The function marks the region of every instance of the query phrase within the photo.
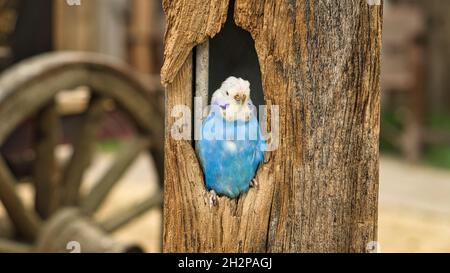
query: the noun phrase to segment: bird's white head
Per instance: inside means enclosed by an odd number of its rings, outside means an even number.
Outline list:
[[[223,82],[221,86],[213,95],[211,103],[213,107],[220,107],[220,113],[222,114],[223,118],[229,121],[246,121],[250,120],[253,114],[254,107],[252,102],[250,98],[250,82],[240,78],[233,77],[229,77]]]

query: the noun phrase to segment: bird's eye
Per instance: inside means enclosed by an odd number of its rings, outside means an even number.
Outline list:
[[[227,90],[226,95],[229,96],[229,92]]]

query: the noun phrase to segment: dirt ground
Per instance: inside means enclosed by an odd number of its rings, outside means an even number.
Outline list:
[[[382,252],[450,252],[450,171],[437,169],[425,166],[408,164],[392,157],[382,157],[380,171],[380,199],[379,222],[379,241]]]
[[[391,157],[381,157],[380,188],[379,233],[379,243],[381,252],[450,252],[450,172],[419,165],[410,165]],[[155,176],[151,161],[147,156],[142,156],[135,163],[130,170],[122,179],[98,214],[96,219],[101,219],[110,215],[115,211],[131,204],[153,192],[157,189]],[[155,208],[113,235],[121,241],[140,244],[147,252],[159,252],[161,248],[161,211]],[[111,154],[100,154],[96,160],[97,164],[91,168],[86,178],[87,182],[83,190],[88,190],[95,180],[106,171],[112,159]],[[30,205],[31,203],[32,192],[29,186],[21,185],[21,193]]]

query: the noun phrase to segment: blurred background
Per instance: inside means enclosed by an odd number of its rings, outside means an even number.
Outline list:
[[[385,0],[383,44],[382,83],[382,98],[379,233],[381,252],[450,252],[450,31],[450,2],[445,0]],[[68,50],[96,52],[112,56],[125,62],[158,93],[164,93],[157,80],[162,63],[165,22],[161,4],[159,0],[97,0],[81,1],[81,6],[70,6],[64,0],[0,0],[0,73],[16,63],[42,53]],[[133,201],[139,193],[157,191],[157,179],[152,159],[146,154],[142,154],[130,167],[99,212],[97,218],[119,209],[121,205]],[[91,184],[104,172],[115,154],[132,133],[128,120],[113,110],[102,122],[94,160],[84,178]],[[30,173],[30,165],[33,160],[33,125],[20,125],[1,147],[1,151],[16,177],[26,181]],[[161,209],[150,209],[140,218],[129,222],[123,229],[113,235],[121,240],[132,241],[141,244],[146,252],[160,251],[161,219]],[[71,153],[71,145],[80,125],[77,117],[87,106],[87,93],[79,90],[60,94],[58,108],[63,119],[64,141],[58,146],[57,153],[62,159]],[[8,234],[8,229],[11,225],[0,205],[0,234]],[[25,200],[32,199],[33,187],[24,182],[20,194]]]
[[[450,96],[450,2],[443,0],[392,0],[385,1],[383,39],[382,74],[381,80],[382,90],[381,149],[380,184],[379,238],[382,252],[450,252]]]

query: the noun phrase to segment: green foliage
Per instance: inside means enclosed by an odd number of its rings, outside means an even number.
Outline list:
[[[396,154],[400,154],[400,150],[395,144],[393,139],[389,137],[388,132],[393,132],[391,131],[400,132],[403,128],[403,124],[400,116],[398,113],[387,111],[381,113],[381,123],[380,146],[380,151],[383,153]]]
[[[100,152],[109,153],[113,153],[118,151],[123,144],[123,142],[122,140],[114,139],[107,139],[109,140],[104,140],[100,142],[99,141],[98,148]]]
[[[439,167],[446,168],[450,169],[450,143],[445,145],[440,145],[430,144],[425,146],[423,156],[425,162],[431,165]],[[450,115],[438,113],[433,113],[430,117],[426,119],[426,125],[428,128],[450,133]]]
[[[401,112],[386,111],[381,114],[381,124],[380,147],[381,153],[387,153],[401,156],[401,151],[399,146],[392,141],[399,141],[401,136],[400,134],[404,127]],[[439,144],[428,144],[423,147],[423,151],[422,158],[424,163],[437,167],[450,169],[450,143],[446,145]],[[429,129],[437,130],[450,133],[450,115],[438,113],[434,113],[425,118],[425,126]],[[392,137],[393,134],[395,138]]]
[[[450,145],[445,146],[439,145],[427,145],[424,150],[423,158],[426,163],[437,167],[450,169]]]
[[[431,115],[430,116],[430,117],[426,119],[426,123],[429,128],[442,130],[448,132],[450,132],[450,115],[446,114],[439,113],[435,113]]]

